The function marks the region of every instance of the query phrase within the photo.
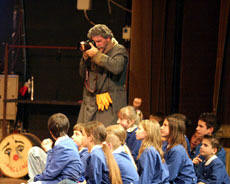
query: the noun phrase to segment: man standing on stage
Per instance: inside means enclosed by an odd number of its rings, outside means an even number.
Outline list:
[[[84,123],[89,121],[96,120],[103,122],[106,126],[108,125],[115,124],[117,120],[117,113],[120,108],[127,105],[127,97],[125,84],[126,82],[126,73],[128,62],[128,55],[127,51],[124,46],[120,45],[115,39],[111,30],[105,25],[101,24],[97,24],[89,30],[87,35],[91,42],[89,42],[90,47],[91,48],[87,49],[87,43],[82,44],[81,49],[83,51],[83,55],[80,62],[80,74],[84,81],[83,96],[83,100],[79,114],[78,118],[78,122]]]

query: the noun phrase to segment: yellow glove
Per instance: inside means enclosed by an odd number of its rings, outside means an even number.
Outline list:
[[[96,96],[96,101],[98,108],[98,110],[104,111],[104,109],[108,110],[109,105],[112,104],[112,100],[108,92],[100,94],[98,94]]]

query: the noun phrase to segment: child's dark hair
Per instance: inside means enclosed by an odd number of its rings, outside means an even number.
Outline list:
[[[215,114],[211,112],[205,112],[203,113],[199,116],[199,120],[200,120],[206,123],[207,128],[209,128],[213,127],[214,131],[213,129],[214,133],[217,131],[217,119]]]
[[[69,120],[66,115],[65,115],[61,113],[55,113],[57,114],[53,114],[48,120],[48,128],[52,133],[55,138],[57,138],[61,136],[67,135],[69,128],[70,125]]]
[[[106,160],[107,165],[109,169],[109,173],[111,184],[121,184],[122,182],[120,171],[120,170],[110,149],[106,143],[104,143],[106,139],[107,133],[106,134],[106,129],[103,123],[96,121],[92,121],[84,124],[85,130],[85,132],[88,137],[91,136],[93,137],[94,144],[102,144],[102,149],[104,153]]]
[[[217,153],[221,148],[220,143],[218,137],[217,139],[215,135],[204,135],[203,139],[205,139],[209,140],[212,146],[212,148],[217,148]]]

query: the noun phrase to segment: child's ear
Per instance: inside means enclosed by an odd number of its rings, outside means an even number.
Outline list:
[[[213,148],[214,154],[216,154],[218,150],[217,148]]]

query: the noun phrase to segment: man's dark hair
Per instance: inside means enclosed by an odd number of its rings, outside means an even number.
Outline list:
[[[58,113],[54,114],[49,118],[48,123],[48,128],[52,133],[55,137],[56,138],[60,137],[61,136],[67,135],[69,128],[70,125],[69,120],[66,116],[67,115],[65,115],[61,113]]]
[[[211,112],[205,112],[201,114],[199,118],[199,120],[200,120],[206,123],[207,128],[212,128],[213,126],[214,132],[215,132],[217,128],[217,119],[215,114]]]
[[[110,38],[112,39],[114,37],[112,32],[106,25],[102,24],[98,24],[94,26],[88,31],[87,37],[90,39],[92,39],[92,37],[97,36],[102,36],[104,38]]]

